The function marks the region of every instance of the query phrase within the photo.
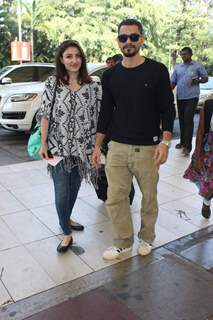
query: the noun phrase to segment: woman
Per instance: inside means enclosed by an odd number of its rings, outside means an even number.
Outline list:
[[[72,210],[76,200],[82,179],[83,178],[94,183],[96,179],[96,171],[92,163],[92,149],[95,142],[95,135],[101,95],[101,90],[97,83],[92,80],[87,71],[85,54],[77,41],[67,40],[62,43],[59,47],[56,54],[56,64],[55,75],[48,78],[45,84],[45,88],[42,99],[42,104],[39,113],[39,117],[41,120],[41,143],[40,156],[48,161],[48,168],[54,181],[55,199],[55,203],[60,225],[64,234],[64,238],[58,246],[57,251],[61,253],[66,252],[73,242],[72,233],[72,229],[84,229],[82,226],[70,220]]]
[[[192,157],[192,160],[189,166],[184,175],[184,178],[188,179],[193,182],[197,185],[199,189],[199,193],[203,198],[203,203],[201,213],[204,218],[209,219],[211,215],[211,200],[213,196],[213,126],[211,122],[213,109],[213,99],[205,101],[204,109],[200,111],[200,119],[199,126],[197,134],[195,151]]]

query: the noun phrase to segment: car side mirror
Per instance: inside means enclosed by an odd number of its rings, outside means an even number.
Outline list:
[[[12,83],[12,79],[8,77],[6,77],[1,80],[1,84],[11,84]]]

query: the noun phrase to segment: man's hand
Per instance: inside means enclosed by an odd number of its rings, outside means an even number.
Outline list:
[[[200,79],[198,78],[193,78],[191,82],[192,85],[196,85],[200,83]]]
[[[168,157],[168,152],[169,148],[165,145],[166,144],[160,143],[157,147],[155,151],[154,158],[158,167],[164,163],[165,163]]]
[[[92,159],[97,170],[98,169],[101,167],[101,151],[99,146],[95,146],[92,157]]]

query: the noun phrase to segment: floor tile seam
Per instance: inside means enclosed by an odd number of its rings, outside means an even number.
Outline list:
[[[33,212],[30,208],[29,210],[30,212],[36,220],[40,223],[42,224],[40,225],[43,225],[54,237],[55,234],[49,226],[40,219],[40,217],[39,217],[35,214]]]
[[[191,193],[177,198],[176,197],[171,200],[171,199],[165,202],[164,200],[162,203],[159,199],[158,202],[159,203],[161,202],[161,204],[159,205],[175,201],[185,199],[183,198],[189,197],[194,195],[198,195],[198,194],[196,191],[195,193]],[[142,193],[141,196],[136,194],[135,197],[140,198],[140,196],[142,200]],[[162,196],[158,193],[160,192],[157,192],[157,196]],[[175,193],[174,191],[173,193]]]
[[[35,206],[33,205],[32,207],[31,205],[28,207],[27,208],[25,204],[25,206],[27,210],[37,209],[47,205],[52,205],[53,203],[51,199],[51,202],[48,202],[46,203],[42,206],[37,207],[37,205]],[[21,200],[17,200],[21,203],[22,205],[22,201]]]
[[[88,224],[84,224],[84,227],[87,228],[93,227],[97,225],[109,222],[109,218],[108,220],[106,216],[102,217],[105,219],[99,222],[92,222]]]
[[[104,213],[101,212],[97,210],[97,208],[90,203],[84,200],[82,196],[80,196],[76,198],[79,199],[83,202],[84,202],[85,205],[87,205],[93,209],[95,209],[95,211],[105,216]]]
[[[20,209],[16,211],[5,213],[1,214],[1,210],[0,213],[0,217],[6,216],[18,213],[25,211],[32,211],[30,210],[35,208],[23,208],[21,209]]]
[[[38,260],[31,254],[31,250],[29,249],[27,245],[25,246],[24,244],[24,247],[33,260],[38,264],[48,278],[50,278],[54,284],[55,285],[51,286],[51,288],[55,288],[63,283],[60,283],[60,284],[56,282],[54,278],[52,277],[50,273],[46,271],[40,263],[39,260]],[[37,292],[39,293],[47,291],[48,289],[43,291]],[[63,282],[66,283],[70,281],[68,281]],[[37,294],[36,292],[35,295]]]
[[[55,205],[55,201],[53,199],[53,202],[46,204],[41,205],[31,208],[26,208],[31,211],[35,209],[38,209],[52,205]]]
[[[21,240],[17,239],[19,242],[19,244],[15,245],[12,247],[7,248],[0,250],[0,253],[20,247],[21,248],[37,242],[43,241],[49,239],[57,237],[57,235],[53,235],[49,236],[39,239],[27,242],[21,242],[19,241]]]
[[[184,234],[177,232],[178,233],[175,232],[176,230],[173,232],[172,233],[177,236],[177,239],[175,240],[178,240],[196,231],[198,231],[196,230],[190,233],[186,233],[186,235],[184,232]],[[165,227],[166,226],[162,225],[162,223],[157,222],[157,224],[161,227],[165,229]],[[170,230],[172,229],[169,229],[167,230],[171,232]],[[201,229],[197,229],[199,230]],[[174,239],[173,241],[175,241]]]
[[[40,186],[46,185],[44,184],[48,185],[50,183],[44,182],[38,182],[40,183],[33,184],[29,183],[29,186],[23,186],[25,187],[21,189],[23,189],[35,187]],[[18,188],[22,185],[19,184],[18,185],[14,185],[10,187],[2,185],[8,192],[12,192],[17,186]]]
[[[188,197],[194,196],[195,195],[199,196],[197,192],[189,194],[188,194],[182,197],[173,199],[165,202],[160,203],[159,206],[163,205],[164,204],[165,204],[175,201],[184,199]]]
[[[162,182],[177,189],[179,190],[177,191],[181,191],[187,193],[189,194],[187,195],[191,195],[197,193],[195,192],[191,192],[187,190],[180,188],[182,187],[177,187],[177,186],[171,183],[165,181],[159,180]]]
[[[24,203],[24,202],[17,198],[16,195],[11,191],[13,190],[7,191],[9,190],[5,191],[12,195],[12,197],[14,197],[16,201],[20,203],[24,208],[28,209]]]
[[[14,303],[15,301],[9,291],[2,279],[2,270],[0,270],[0,281],[2,284],[2,285],[9,296],[10,298],[10,303]],[[2,303],[0,306],[1,307],[5,305],[5,301],[3,305]]]
[[[33,212],[29,209],[25,211],[29,211],[30,214],[43,226],[53,235],[50,236],[54,236],[55,235],[52,230],[41,221],[40,220],[37,216],[33,214]],[[12,229],[11,228],[9,224],[3,219],[4,222],[8,227],[11,231],[14,236],[14,230]],[[7,214],[4,216],[14,215],[18,213],[23,212],[23,210],[18,212]],[[18,240],[20,239],[15,236]],[[21,243],[23,242],[20,243],[24,244],[26,242]],[[1,215],[0,217],[1,219]],[[37,241],[36,239],[35,241]]]
[[[34,259],[46,273],[50,276],[49,273],[46,272],[45,269],[43,269],[42,265],[37,261],[30,252],[32,251],[30,249],[29,251],[28,245],[31,244],[45,240],[53,238],[57,238],[60,242],[62,240],[56,235],[57,236],[53,236],[46,238],[34,241],[33,241],[23,244],[23,246],[27,251],[30,255],[30,256],[34,258]],[[93,268],[84,261],[81,260],[83,259],[80,259],[83,263],[87,265],[91,271],[91,272],[88,273],[94,272],[93,271],[95,270]],[[76,257],[80,258],[81,257],[76,254],[75,253],[75,252],[71,250],[72,252]],[[53,278],[52,280],[55,282],[55,281]],[[70,281],[67,281],[64,283],[68,282]],[[57,254],[57,253],[58,252],[54,253]],[[58,285],[57,282],[56,285]],[[79,278],[81,277],[76,277]]]
[[[0,215],[0,218],[6,226],[11,232],[11,233],[15,239],[16,241],[17,239],[17,243],[19,243],[21,247],[22,243],[18,237],[17,238],[16,234],[14,234],[13,228],[12,230],[10,226]],[[16,247],[19,246],[18,244]]]
[[[86,196],[79,196],[78,198],[82,201],[87,205],[88,205],[94,209],[96,209],[97,212],[97,210],[95,206],[94,206],[89,202],[88,202],[84,199],[82,198],[89,197],[87,198],[91,197],[88,195]]]
[[[82,258],[81,255],[78,255],[74,253],[76,252],[71,251],[80,259],[82,263],[86,265],[88,267],[90,267],[88,268],[92,271],[88,274],[91,274],[97,271],[92,267],[92,266],[87,263],[87,261]],[[78,278],[80,278],[79,276]]]
[[[49,186],[50,184],[50,182],[46,182],[44,183],[40,183],[36,185],[31,185],[30,188],[32,189],[39,186],[45,186],[43,185]],[[13,189],[10,189],[9,192],[13,193],[14,192]],[[29,188],[26,187],[22,188],[23,191],[23,189],[27,189]]]
[[[14,246],[2,249],[0,249],[0,254],[6,252],[6,251],[21,247],[23,247],[23,244],[19,242],[19,244],[15,245]]]

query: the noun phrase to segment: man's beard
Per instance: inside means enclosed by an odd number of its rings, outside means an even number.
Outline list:
[[[126,57],[132,57],[134,56],[139,52],[140,48],[137,49],[135,46],[131,45],[127,45],[123,47],[121,51],[122,51],[123,55]],[[133,48],[136,50],[132,51],[128,50],[128,49],[132,49]],[[125,50],[126,48],[127,50],[127,51]]]

